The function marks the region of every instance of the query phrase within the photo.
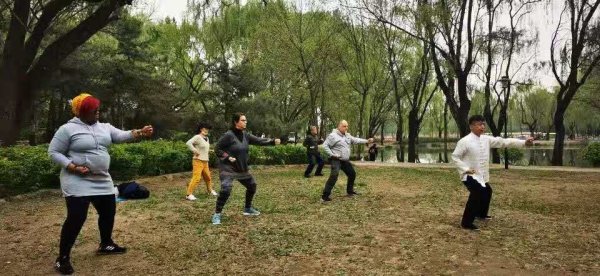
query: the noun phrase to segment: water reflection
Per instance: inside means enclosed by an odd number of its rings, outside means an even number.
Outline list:
[[[418,147],[418,156],[417,163],[446,163],[451,162],[451,155],[453,148],[449,147],[447,151],[444,151],[443,144],[427,144]],[[552,158],[552,148],[544,147],[534,147],[530,148],[525,148],[521,149],[524,154],[522,159],[518,161],[516,165],[522,165],[549,166]],[[407,160],[408,153],[396,145],[392,146],[387,146],[379,150],[379,155],[377,159],[380,162],[392,163],[403,162],[401,160]],[[591,165],[584,160],[583,160],[580,154],[582,148],[564,148],[563,165],[566,166],[588,167]]]

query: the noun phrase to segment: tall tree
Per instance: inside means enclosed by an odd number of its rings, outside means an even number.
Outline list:
[[[0,137],[3,146],[14,144],[23,125],[30,116],[34,102],[40,87],[50,78],[57,69],[62,61],[76,49],[108,24],[118,18],[121,8],[131,3],[131,0],[107,0],[99,2],[94,1],[56,0],[44,2],[40,10],[33,14],[34,0],[17,0],[12,4],[10,21],[8,31],[4,39],[4,45],[0,65],[0,89],[3,100],[0,104],[0,123],[3,127]],[[56,37],[48,37],[48,31],[61,15],[77,7],[83,7],[84,11],[77,17],[69,18],[81,18],[68,31]]]
[[[553,34],[550,48],[551,54],[551,65],[552,71],[559,85],[559,89],[556,95],[556,110],[553,118],[556,135],[553,148],[552,165],[557,166],[563,166],[563,154],[565,134],[564,120],[567,109],[579,89],[586,81],[600,62],[600,22],[597,11],[600,4],[600,0],[591,1],[585,0],[566,0],[556,28]],[[565,38],[561,37],[561,30],[564,29],[563,22],[565,16],[568,21],[568,32]],[[557,61],[557,52],[560,56]]]
[[[412,37],[431,44],[433,65],[440,88],[444,94],[451,113],[462,136],[469,134],[468,117],[471,105],[470,94],[468,84],[469,76],[476,62],[479,50],[475,40],[479,33],[480,28],[478,26],[481,20],[480,11],[484,8],[475,0],[453,1],[431,1],[423,0],[408,2],[394,1],[371,1],[363,0],[362,5],[376,20],[390,25]],[[391,20],[385,11],[390,9],[397,13],[404,15],[402,20]],[[422,36],[418,32],[424,27],[425,31]]]

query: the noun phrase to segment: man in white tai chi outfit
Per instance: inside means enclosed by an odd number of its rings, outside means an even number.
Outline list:
[[[476,218],[487,220],[491,219],[488,213],[490,203],[492,195],[492,190],[489,182],[489,158],[490,148],[518,147],[529,146],[533,145],[533,138],[530,137],[525,140],[489,136],[483,134],[485,131],[485,120],[483,116],[479,115],[474,115],[469,118],[469,122],[471,133],[459,140],[453,153],[452,158],[457,167],[461,179],[470,193],[462,218],[461,225],[464,229],[474,230],[476,231],[480,229],[473,223]]]

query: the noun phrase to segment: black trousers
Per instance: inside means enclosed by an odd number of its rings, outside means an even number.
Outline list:
[[[113,243],[112,234],[116,210],[115,195],[98,195],[100,196],[65,197],[67,210],[67,217],[62,227],[60,242],[60,251],[59,253],[61,257],[69,257],[71,250],[78,235],[86,219],[90,203],[94,206],[98,214],[98,225],[100,233],[101,244],[106,245]]]
[[[491,201],[492,195],[492,189],[488,182],[484,187],[478,182],[470,176],[468,176],[466,181],[463,181],[464,184],[469,191],[469,195],[468,200],[466,204],[461,223],[462,226],[467,226],[472,225],[476,217],[484,218],[488,216],[489,206]]]
[[[315,165],[315,160],[316,158],[317,168],[315,174],[318,175],[322,174],[322,170],[324,166],[324,162],[322,158],[321,157],[320,153],[316,152],[317,153],[311,152],[307,152],[308,165],[304,173],[305,176],[309,176],[311,174],[313,169]]]
[[[342,170],[347,176],[348,180],[346,189],[348,194],[354,192],[354,182],[356,177],[356,173],[352,165],[349,161],[333,160],[332,158],[331,163],[331,173],[325,185],[323,192],[323,197],[329,197],[333,188],[337,181],[339,175],[339,171]]]

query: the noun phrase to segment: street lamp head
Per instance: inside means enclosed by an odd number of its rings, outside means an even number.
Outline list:
[[[504,89],[508,88],[510,85],[510,79],[509,77],[505,75],[506,76],[502,76],[500,80],[503,90]]]

